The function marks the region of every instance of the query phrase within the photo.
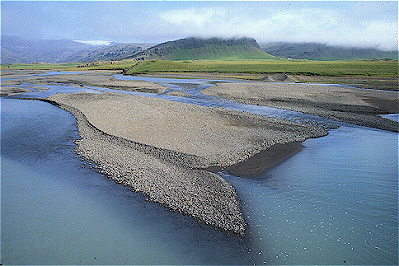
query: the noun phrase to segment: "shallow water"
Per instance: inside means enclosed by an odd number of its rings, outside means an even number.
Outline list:
[[[396,133],[364,128],[342,127],[331,131],[327,137],[305,140],[303,150],[290,159],[269,172],[259,180],[250,180],[224,175],[227,180],[238,190],[254,241],[264,255],[267,264],[366,264],[381,265],[388,264],[397,265],[398,259],[398,137]]]
[[[248,226],[248,236],[242,240],[197,224],[192,219],[166,211],[162,206],[146,201],[136,194],[110,181],[87,166],[82,168],[83,162],[74,156],[72,139],[78,138],[74,118],[68,113],[45,102],[15,100],[2,98],[2,263],[7,264],[249,264],[398,264],[398,151],[398,137],[396,133],[355,126],[344,126],[331,131],[327,137],[304,141],[304,150],[255,181],[222,174],[235,187],[241,199]],[[190,98],[138,93],[133,94],[211,106],[224,106],[262,114],[277,112],[277,116],[298,116],[282,110],[273,110],[206,97],[195,96],[200,90],[194,89]],[[63,90],[65,86],[53,86],[50,94]],[[106,89],[85,87],[92,92]],[[387,115],[392,119],[397,119],[397,115]],[[30,97],[41,94],[33,92]],[[205,86],[198,80],[197,85]],[[175,85],[181,80],[174,80]]]
[[[226,108],[231,110],[244,111],[261,115],[303,123],[315,123],[323,126],[328,129],[333,128],[337,125],[344,125],[344,123],[325,118],[299,112],[264,106],[260,106],[244,104],[214,96],[203,95],[202,91],[210,86],[214,86],[213,83],[219,81],[228,82],[225,80],[189,79],[181,79],[159,78],[132,76],[114,75],[114,78],[126,80],[143,80],[153,82],[157,82],[170,88],[165,93],[159,94],[131,91],[127,91],[98,87],[90,86],[52,85],[34,85],[35,89],[31,88],[32,84],[24,83],[15,87],[19,87],[34,90],[31,92],[27,92],[22,94],[6,97],[9,98],[45,98],[57,93],[65,93],[86,92],[93,93],[110,92],[128,94],[155,98],[159,98],[171,101],[197,105],[201,106]],[[186,97],[179,97],[166,94],[172,91],[177,91],[186,93]],[[43,90],[39,91],[35,88],[43,88]],[[230,81],[233,82],[245,82],[243,81]],[[187,85],[183,89],[182,84]]]
[[[247,241],[197,224],[193,219],[168,211],[157,204],[146,201],[138,195],[113,182],[86,166],[82,167],[84,162],[74,156],[73,150],[75,146],[70,140],[78,138],[74,117],[66,112],[45,102],[2,99],[1,155],[2,177],[2,222],[2,264],[202,264],[252,264],[251,254],[247,253]]]

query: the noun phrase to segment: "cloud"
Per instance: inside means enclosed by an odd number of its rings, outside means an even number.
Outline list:
[[[73,40],[76,42],[82,43],[94,46],[107,46],[113,43],[110,41],[93,41],[77,40]]]
[[[247,9],[234,9],[226,7],[222,9],[213,8],[184,9],[170,10],[160,14],[160,19],[169,24],[164,27],[180,32],[184,36],[221,37],[231,37],[246,36],[255,38],[260,42],[276,42],[280,41],[291,42],[314,42],[346,46],[373,47],[386,50],[393,50],[397,49],[398,30],[397,17],[393,19],[370,18],[366,16],[352,16],[349,10],[317,8],[283,9],[263,9],[257,12]]]
[[[204,28],[204,25],[215,20],[221,16],[225,16],[225,12],[221,10],[217,10],[208,8],[188,8],[190,9],[171,10],[160,13],[160,17],[166,21],[179,26],[184,25],[191,24],[196,25],[200,28]]]
[[[207,2],[131,1],[112,2],[108,1],[46,1],[42,2],[30,1],[25,2],[3,1],[1,5],[2,25],[2,33],[7,34],[48,39],[105,40],[116,42],[162,42],[191,36],[204,37],[253,37],[259,42],[314,42],[347,46],[374,47],[387,50],[398,49],[398,8],[396,2],[344,2],[328,1],[312,2],[300,1],[280,2],[274,1],[227,2],[219,1]]]

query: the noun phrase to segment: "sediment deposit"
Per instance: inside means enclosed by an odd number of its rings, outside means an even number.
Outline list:
[[[34,86],[48,85],[49,83],[54,84],[78,86],[90,86],[133,91],[156,93],[162,93],[166,91],[167,87],[161,85],[156,83],[145,81],[120,80],[113,77],[116,74],[121,72],[109,71],[97,71],[79,72],[79,74],[74,73],[48,76],[40,76],[40,74],[44,74],[49,71],[2,71],[2,78],[12,78],[25,77],[22,79],[11,79],[2,81],[2,86],[12,86],[19,85],[22,83],[28,83]]]
[[[197,106],[158,99],[131,95],[78,93],[51,95],[48,100],[73,114],[77,119],[81,139],[77,141],[78,146],[77,151],[83,158],[95,162],[101,171],[114,181],[130,187],[135,191],[143,193],[151,200],[162,204],[171,209],[193,217],[207,224],[242,235],[245,231],[245,222],[241,213],[239,200],[233,187],[218,175],[207,170],[213,167],[225,168],[242,161],[278,143],[299,142],[311,137],[319,137],[328,133],[320,127],[301,124],[239,112]]]
[[[328,86],[301,84],[252,83],[220,83],[215,86],[207,88],[204,92],[204,94],[216,96],[237,101],[243,103],[261,105],[302,112],[335,120],[363,126],[398,132],[399,128],[398,123],[381,117],[376,115],[387,113],[398,113],[399,99],[399,93],[395,91],[386,91],[370,90],[333,86]]]

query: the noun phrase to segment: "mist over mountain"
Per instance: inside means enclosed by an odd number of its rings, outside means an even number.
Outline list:
[[[398,59],[398,51],[383,51],[371,48],[343,47],[317,43],[293,43],[277,42],[275,43],[261,44],[261,48],[266,52],[277,57],[297,59],[320,60],[332,60],[367,59],[382,59],[386,58],[391,59]]]
[[[398,51],[388,52],[370,48],[353,48],[334,46],[317,43],[270,43],[258,45],[254,38],[234,38],[230,39],[214,38],[203,39],[193,37],[166,42],[153,46],[153,44],[116,43],[101,41],[45,40],[3,35],[1,39],[1,64],[42,62],[51,63],[114,61],[129,58],[134,58],[138,60],[156,59],[173,60],[231,60],[283,58],[318,60],[376,59],[398,59]]]
[[[197,60],[201,59],[222,60],[249,59],[269,59],[274,57],[261,50],[255,39],[251,38],[226,39],[216,38],[212,38],[206,39],[190,37],[188,38],[171,41],[159,44],[137,54],[133,57],[139,60],[154,59],[177,60]]]
[[[45,40],[3,35],[1,38],[1,64],[24,63],[32,63],[36,62],[57,63],[82,62],[87,62],[113,60],[119,60],[132,55],[145,49],[152,44],[115,44],[94,46],[88,43],[84,43],[80,41],[64,40]]]

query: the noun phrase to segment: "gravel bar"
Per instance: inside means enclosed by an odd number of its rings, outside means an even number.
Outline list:
[[[301,84],[256,83],[220,83],[215,86],[207,88],[203,93],[207,95],[217,96],[243,103],[267,106],[306,113],[352,124],[396,132],[399,132],[399,123],[378,116],[378,114],[395,113],[399,113],[399,93],[396,91],[383,91],[333,86],[328,86]]]
[[[215,166],[225,168],[246,160],[250,157],[278,143],[299,142],[311,137],[325,136],[327,132],[321,127],[301,124],[239,112],[216,108],[203,107],[151,98],[113,93],[103,94],[77,93],[75,94],[57,94],[49,97],[48,101],[70,112],[76,117],[80,138],[77,142],[77,153],[85,159],[98,165],[99,171],[115,181],[145,195],[149,200],[160,203],[171,210],[190,216],[213,227],[241,235],[245,235],[245,222],[241,211],[239,199],[234,188],[220,176],[208,170]]]

